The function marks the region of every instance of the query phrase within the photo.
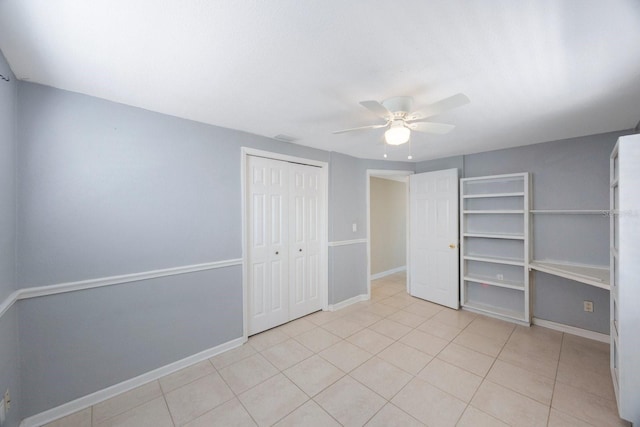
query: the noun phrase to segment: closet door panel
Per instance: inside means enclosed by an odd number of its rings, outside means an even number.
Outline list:
[[[291,164],[290,196],[291,202],[291,233],[293,237],[290,243],[291,277],[294,282],[291,287],[291,318],[297,318],[321,309],[319,286],[320,282],[320,233],[321,229],[320,202],[323,191],[321,184],[321,170],[315,167],[296,164]]]
[[[256,157],[250,157],[248,170],[249,194],[249,269],[249,334],[254,334],[286,322],[289,318],[288,302],[289,298],[288,237],[288,163]]]

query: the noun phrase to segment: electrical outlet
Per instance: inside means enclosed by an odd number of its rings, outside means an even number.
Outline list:
[[[497,274],[496,277],[499,280],[504,280],[504,275],[502,274]]]
[[[357,223],[353,223],[352,226],[352,230],[354,233],[357,232]]]
[[[593,303],[594,302],[585,300],[584,302],[583,300],[584,310],[586,312],[593,312],[594,310]]]

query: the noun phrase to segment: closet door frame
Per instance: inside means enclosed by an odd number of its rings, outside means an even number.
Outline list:
[[[319,280],[322,305],[322,310],[328,310],[328,183],[328,163],[324,162],[245,147],[241,147],[241,199],[242,251],[242,277],[243,299],[243,337],[246,342],[248,338],[249,310],[248,270],[249,266],[248,253],[248,237],[249,224],[247,199],[249,188],[247,181],[248,162],[249,156],[255,156],[313,166],[320,168],[323,187],[321,216],[321,243],[320,276]]]

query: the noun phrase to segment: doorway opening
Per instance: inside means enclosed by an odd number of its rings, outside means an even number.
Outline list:
[[[409,251],[409,175],[414,173],[410,171],[385,170],[367,170],[367,257],[368,261],[367,270],[367,290],[369,298],[372,298],[372,281],[377,293],[392,292],[398,292],[400,286],[408,292],[409,277],[408,279]]]

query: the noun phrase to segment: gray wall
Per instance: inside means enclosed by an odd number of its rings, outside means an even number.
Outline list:
[[[21,288],[139,272],[241,257],[241,236],[240,152],[242,145],[328,162],[329,153],[142,110],[82,95],[22,82],[19,86],[19,165],[18,278]],[[242,335],[242,278],[239,266],[20,301],[20,317],[24,417],[34,414],[223,343]]]
[[[329,242],[359,239],[367,238],[366,226],[367,209],[366,202],[367,169],[414,170],[414,163],[369,160],[361,159],[338,153],[332,152],[330,168],[330,201]],[[367,290],[367,279],[366,242],[344,246],[329,247],[329,303],[334,304],[359,295],[366,294]],[[353,233],[352,228],[353,223],[357,224],[357,231]]]
[[[201,351],[242,336],[242,289],[241,266],[225,268],[180,275],[24,300],[21,304],[19,317],[22,358],[22,375],[26,414],[34,414],[197,353]]]
[[[534,313],[537,318],[550,320],[602,333],[609,334],[609,291],[560,277],[539,272],[535,272],[535,290]],[[594,312],[588,313],[583,311],[583,300],[594,301]]]
[[[28,83],[20,84],[19,219],[18,276],[21,287],[39,286],[241,257],[241,240],[240,147],[247,146],[320,160],[328,161],[328,153],[147,111],[86,96]]]
[[[17,113],[16,109],[17,97],[17,82],[4,57],[0,51],[0,73],[10,81],[0,80],[0,304],[17,288],[15,269],[16,260],[15,256],[16,240],[15,224],[16,214],[16,169],[15,165],[17,141]],[[14,398],[19,397],[21,392],[18,326],[18,308],[14,304],[0,319],[0,392],[4,392],[8,388]],[[22,399],[17,398],[7,416],[7,427],[17,426],[22,416]]]
[[[471,177],[522,172],[531,172],[533,209],[609,209],[609,155],[618,137],[631,132],[615,132],[539,144],[423,162],[416,165],[417,172],[464,166],[463,177]],[[589,263],[608,266],[608,221],[605,216],[595,215],[570,216],[548,215],[533,215],[533,235],[535,259],[553,259],[579,263]],[[591,286],[541,273],[533,273],[535,285],[533,297],[533,312],[535,317],[607,334],[609,330],[609,293]],[[594,301],[594,313],[583,312],[582,300]]]
[[[17,115],[16,111],[17,93],[17,83],[4,57],[0,52],[0,74],[10,79],[9,83],[0,79],[0,224],[0,301],[4,300],[8,295],[16,289],[15,266],[15,249],[16,237],[15,228],[16,186],[15,182],[16,134]]]
[[[329,241],[366,237],[366,167],[412,169],[412,164],[366,161],[172,117],[61,90],[23,82],[19,84],[18,281],[23,288],[139,272],[241,257],[241,234],[240,153],[243,146],[328,162],[330,166]],[[25,300],[20,302],[20,327],[25,417],[242,336],[241,268],[237,267],[214,270]],[[366,292],[366,245],[333,248],[329,255],[330,304]],[[358,223],[358,233],[351,233],[351,223]]]
[[[430,160],[422,162],[416,163],[415,170],[416,173],[420,173],[436,171],[456,168],[459,169],[460,176],[463,176],[462,172],[464,168],[464,156],[454,156],[445,158]]]
[[[24,414],[24,400],[22,396],[22,387],[20,375],[20,354],[19,349],[18,306],[14,304],[0,319],[0,389],[3,394],[9,388],[12,398],[11,408],[7,416],[7,420],[6,427],[17,427]]]

